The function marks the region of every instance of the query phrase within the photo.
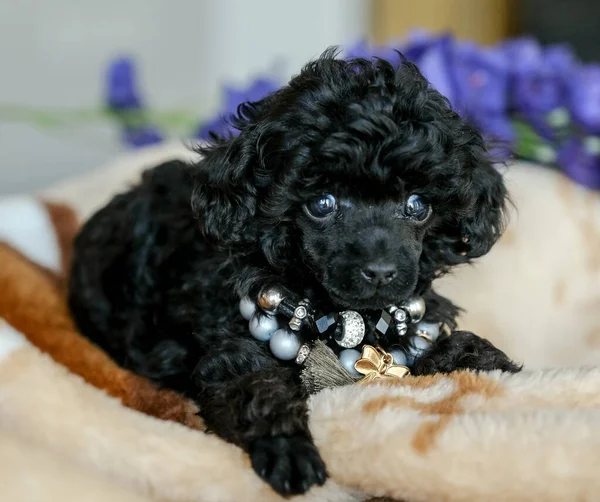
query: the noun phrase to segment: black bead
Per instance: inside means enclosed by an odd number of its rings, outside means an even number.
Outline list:
[[[284,298],[281,302],[278,308],[278,313],[288,318],[292,317],[297,306],[295,302],[288,298]]]
[[[384,310],[382,310],[377,321],[375,325],[375,329],[380,336],[385,336],[390,328],[393,324],[393,319],[392,315],[388,312]]]
[[[315,315],[315,326],[320,335],[330,335],[334,333],[337,325],[338,317],[339,317],[337,313],[329,313],[327,314],[319,313]]]

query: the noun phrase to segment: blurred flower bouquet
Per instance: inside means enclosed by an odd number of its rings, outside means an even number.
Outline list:
[[[398,51],[418,65],[433,87],[445,95],[460,114],[479,128],[494,146],[494,152],[502,161],[514,157],[560,168],[575,181],[589,188],[600,189],[600,65],[585,65],[565,46],[542,47],[533,39],[525,38],[510,40],[493,47],[482,47],[470,42],[459,41],[450,36],[415,33],[402,43],[377,46],[361,43],[348,48],[343,54],[348,57],[380,57],[399,65],[401,59]],[[161,141],[164,135],[159,126],[144,119],[144,108],[136,90],[135,76],[131,60],[118,60],[108,69],[107,98],[109,109],[118,116],[123,127],[125,142],[135,146]],[[219,134],[236,133],[228,126],[228,118],[241,102],[259,100],[284,84],[266,76],[252,82],[244,89],[224,88],[224,104],[216,115],[203,120],[192,135],[199,139],[207,139],[211,132]]]

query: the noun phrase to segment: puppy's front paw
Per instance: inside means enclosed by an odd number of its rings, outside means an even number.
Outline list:
[[[416,359],[411,371],[414,375],[424,375],[438,373],[448,373],[459,370],[489,371],[500,370],[507,372],[519,372],[522,368],[516,364],[503,352],[487,340],[470,332],[462,331],[456,331],[449,336],[438,339],[430,349],[420,357]]]
[[[260,438],[251,445],[250,454],[253,467],[260,477],[270,484],[274,490],[283,495],[293,495],[305,493],[313,484],[321,485],[325,482],[327,475],[325,466],[316,447],[311,440],[303,436],[286,437],[282,436]]]

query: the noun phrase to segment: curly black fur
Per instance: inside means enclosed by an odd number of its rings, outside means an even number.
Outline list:
[[[237,307],[240,296],[254,296],[265,286],[274,282],[330,308],[374,309],[397,303],[416,292],[427,297],[427,319],[454,327],[458,308],[431,290],[432,281],[454,267],[487,253],[502,232],[506,193],[502,178],[492,166],[480,134],[460,118],[438,92],[431,88],[414,65],[405,61],[397,70],[385,61],[340,60],[331,50],[307,66],[285,87],[260,102],[242,105],[233,121],[240,134],[200,148],[203,159],[193,166],[173,161],[145,172],[141,183],[118,196],[89,220],[77,238],[70,285],[70,306],[80,330],[125,367],[196,399],[210,430],[249,451],[255,470],[280,493],[300,493],[325,480],[326,469],[312,441],[308,426],[306,396],[299,383],[297,367],[274,359],[268,348],[251,337]],[[517,367],[501,352],[473,334],[459,333],[441,339],[414,364],[416,374],[460,369],[518,371]],[[326,192],[337,198],[334,216],[318,220],[307,213],[305,205]],[[406,217],[406,200],[413,193],[432,204],[431,217],[422,223]],[[380,285],[364,278],[363,267],[383,261],[395,271]]]

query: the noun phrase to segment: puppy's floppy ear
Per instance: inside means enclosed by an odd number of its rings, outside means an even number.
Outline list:
[[[460,240],[459,248],[462,248],[462,254],[468,259],[480,257],[488,252],[502,234],[506,223],[505,215],[508,198],[506,188],[501,173],[495,168],[485,152],[478,148],[470,153],[471,169],[468,169],[467,179],[463,181],[463,185],[460,198],[464,204],[464,209],[459,216]]]
[[[256,190],[252,183],[252,164],[256,161],[253,149],[246,144],[247,138],[237,137],[213,146],[200,149],[203,158],[196,167],[194,175],[194,188],[192,198],[192,208],[206,238],[220,245],[225,245],[254,241],[254,230],[251,222],[256,210]]]
[[[503,233],[506,222],[505,216],[508,200],[507,191],[501,174],[494,166],[480,135],[470,127],[465,126],[458,135],[456,156],[454,160],[458,169],[450,169],[444,172],[445,180],[435,183],[432,190],[436,190],[439,204],[438,211],[442,221],[439,226],[434,227],[424,241],[420,267],[421,282],[426,285],[432,280],[445,274],[455,265],[464,264],[487,253]]]
[[[257,204],[257,198],[260,188],[257,182],[257,173],[262,171],[261,138],[269,134],[265,127],[259,130],[262,112],[269,98],[256,103],[248,103],[240,106],[237,115],[231,119],[234,127],[241,132],[238,136],[225,139],[217,139],[213,145],[197,148],[203,157],[194,168],[194,188],[192,198],[192,208],[206,237],[218,245],[244,244],[254,242],[256,237],[255,217]]]

